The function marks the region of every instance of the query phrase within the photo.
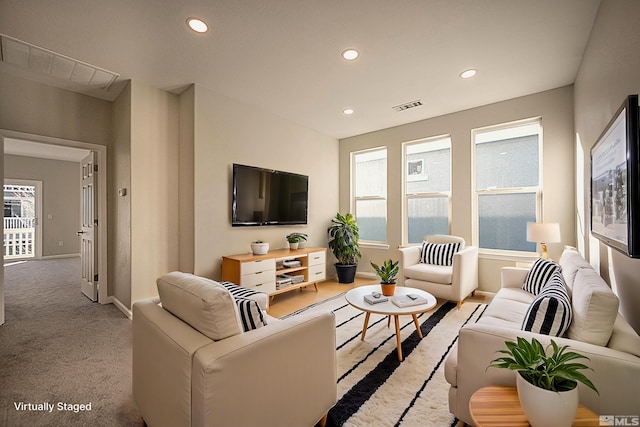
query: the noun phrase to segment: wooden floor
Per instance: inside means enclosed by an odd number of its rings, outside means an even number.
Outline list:
[[[373,278],[366,278],[356,277],[355,282],[351,284],[344,284],[338,283],[337,278],[330,279],[319,283],[317,293],[313,285],[302,288],[281,294],[276,295],[270,302],[268,314],[274,317],[278,318],[315,303],[332,297],[339,294],[346,292],[355,287],[379,283],[379,281]],[[465,301],[470,301],[484,303],[489,303],[493,295],[481,292],[476,292],[475,296],[468,297]]]

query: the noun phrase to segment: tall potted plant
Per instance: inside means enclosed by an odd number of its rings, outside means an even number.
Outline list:
[[[358,260],[361,256],[359,245],[359,229],[353,216],[350,212],[343,216],[338,212],[332,220],[332,224],[328,229],[328,233],[330,237],[328,245],[337,260],[336,267],[339,283],[353,283],[356,273]]]
[[[598,393],[595,385],[579,370],[590,369],[587,365],[570,361],[577,359],[590,359],[576,352],[566,351],[568,346],[559,347],[553,339],[547,348],[552,347],[551,355],[547,357],[547,352],[540,342],[533,337],[531,342],[519,336],[516,342],[506,341],[507,350],[498,350],[506,355],[491,361],[489,367],[503,368],[517,371],[516,384],[521,405],[532,427],[557,426],[571,426],[575,417],[579,405],[577,383],[581,382]]]

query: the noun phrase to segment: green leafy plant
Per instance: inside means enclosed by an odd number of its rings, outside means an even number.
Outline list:
[[[552,347],[552,354],[548,357],[545,349],[539,341],[533,337],[531,343],[519,336],[517,342],[505,341],[508,350],[499,350],[498,352],[508,355],[503,357],[497,358],[490,363],[489,367],[502,368],[518,371],[523,378],[530,383],[542,389],[558,392],[572,390],[577,386],[577,382],[581,382],[599,394],[595,386],[580,370],[592,369],[583,364],[570,361],[577,359],[589,359],[581,354],[567,350],[568,346],[559,347],[553,339],[547,348]]]
[[[359,247],[359,229],[355,220],[351,213],[344,215],[338,213],[332,220],[332,224],[328,229],[328,233],[331,239],[328,244],[339,264],[348,265],[356,264],[361,255]]]
[[[286,236],[287,241],[290,243],[298,243],[302,241],[306,241],[307,239],[307,234],[295,232]]]
[[[384,261],[382,265],[380,266],[373,262],[371,262],[371,266],[375,269],[376,273],[380,278],[382,284],[395,284],[399,270],[399,261],[394,262],[390,259]]]

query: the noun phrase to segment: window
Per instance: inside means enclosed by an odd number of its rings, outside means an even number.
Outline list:
[[[540,121],[535,120],[474,131],[475,159],[475,206],[477,214],[476,239],[480,248],[485,249],[536,252],[536,243],[526,241],[526,222],[536,222],[540,216],[541,194],[541,155],[542,139]]]
[[[354,212],[360,232],[360,239],[365,242],[386,242],[386,209],[387,187],[387,148],[365,151],[352,154],[353,188],[354,199],[353,204]]]
[[[451,140],[449,136],[404,143],[405,169],[404,215],[406,238],[406,243],[421,243],[426,235],[439,234],[449,234],[449,217],[451,190]]]

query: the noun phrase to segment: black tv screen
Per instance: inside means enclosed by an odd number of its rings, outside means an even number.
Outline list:
[[[625,100],[611,120],[591,150],[591,230],[593,235],[604,243],[630,257],[636,258],[640,257],[640,141],[638,95],[630,95]]]
[[[293,173],[237,164],[233,164],[232,213],[232,226],[290,225],[299,224],[307,224],[308,192],[308,176]]]

